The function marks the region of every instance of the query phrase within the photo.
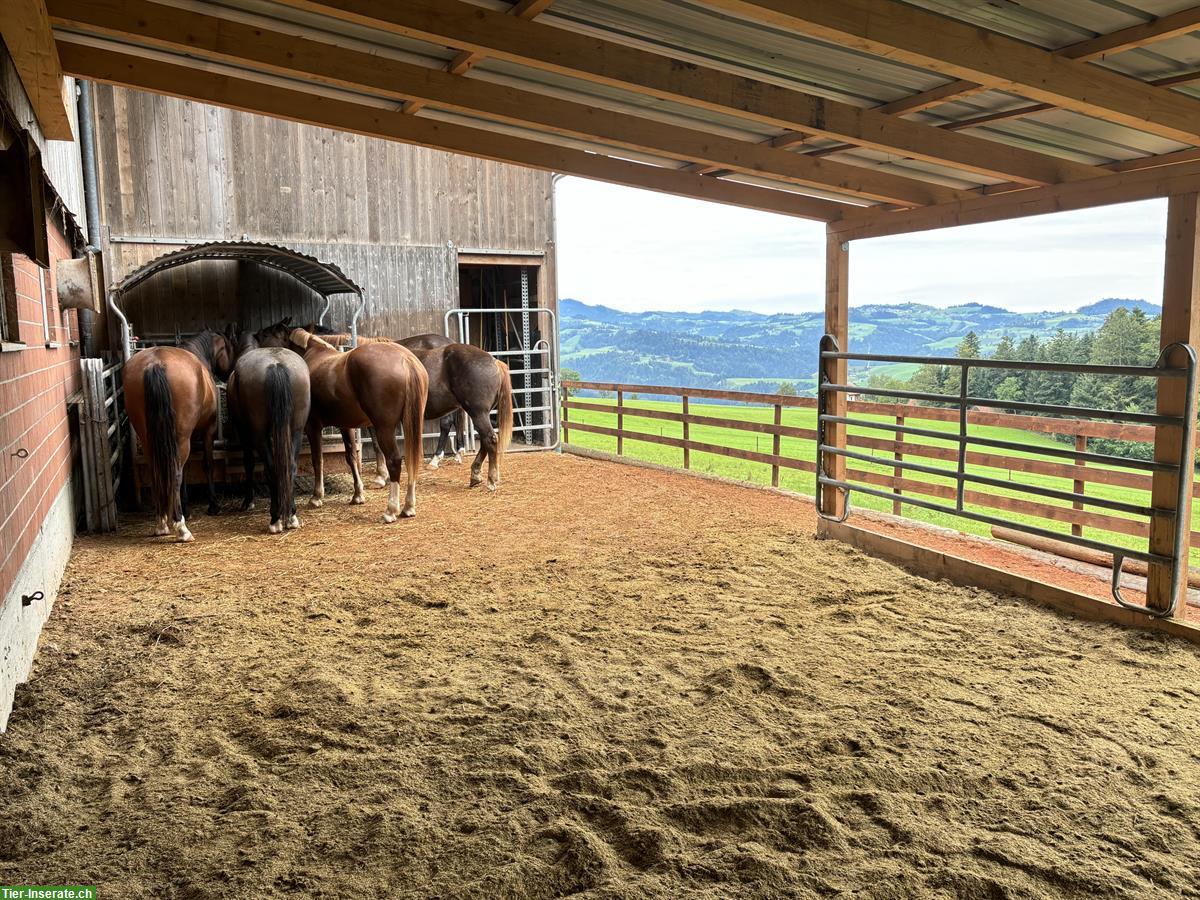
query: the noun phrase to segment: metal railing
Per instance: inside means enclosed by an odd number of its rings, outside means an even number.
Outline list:
[[[841,351],[833,335],[821,338],[817,407],[816,498],[819,516],[841,522],[850,514],[850,494],[856,492],[1068,543],[1113,555],[1112,597],[1120,606],[1155,616],[1172,615],[1187,571],[1190,525],[1178,512],[1188,508],[1189,471],[1193,464],[1197,356],[1192,347],[1179,343],[1164,348],[1153,366],[1093,365],[851,353]],[[1179,427],[1182,441],[1179,463],[1137,460],[1108,454],[1073,450],[1057,454],[1075,459],[1149,473],[1173,473],[1176,477],[1177,501],[1172,509],[1096,497],[1077,491],[1067,491],[976,474],[967,470],[968,447],[976,445],[1022,452],[1029,445],[1001,439],[972,436],[968,430],[968,411],[973,407],[1017,410],[1120,423]],[[1185,380],[1187,393],[1183,415],[1130,412],[992,399],[969,395],[969,376],[971,369],[998,369]],[[1067,534],[965,508],[967,483],[1010,489],[1036,496],[1128,514],[1172,520],[1172,555],[1127,548],[1073,534]],[[838,360],[929,365],[959,369],[959,391],[955,394],[938,394],[891,388],[867,388],[834,382],[828,376],[831,362]],[[852,393],[945,404],[958,410],[957,434],[834,414],[829,409],[832,396]],[[908,435],[951,440],[956,448],[952,469],[904,460],[898,452],[893,458],[882,458],[829,443],[829,425],[883,430]],[[862,485],[829,476],[825,463],[828,457],[853,459],[950,479],[955,483],[953,506]],[[1160,609],[1126,601],[1120,590],[1122,563],[1126,557],[1171,568],[1170,606]],[[839,517],[822,512],[823,487],[842,491],[845,508]],[[1176,350],[1185,353],[1186,365],[1181,368],[1167,365]]]

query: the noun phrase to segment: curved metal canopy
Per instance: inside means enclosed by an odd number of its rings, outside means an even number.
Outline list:
[[[161,256],[140,267],[110,289],[114,294],[121,294],[162,271],[200,260],[230,260],[249,261],[285,272],[324,297],[339,294],[362,294],[362,289],[352,281],[336,266],[282,246],[256,242],[212,242],[194,245]]]

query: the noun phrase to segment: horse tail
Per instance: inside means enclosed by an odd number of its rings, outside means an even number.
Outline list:
[[[509,367],[503,362],[496,359],[496,364],[500,377],[500,383],[498,391],[498,429],[497,452],[498,460],[503,457],[511,442],[513,427],[513,410],[512,387]]]
[[[425,411],[428,395],[428,376],[423,364],[414,357],[408,360],[409,376],[406,383],[404,407],[402,413],[406,463],[409,468],[409,481],[416,479],[423,461],[423,434]]]
[[[286,521],[291,515],[293,503],[294,481],[291,470],[293,455],[293,428],[292,423],[294,408],[293,394],[290,376],[284,365],[276,363],[269,366],[266,373],[267,433],[277,497],[279,498],[281,520]]]
[[[177,521],[181,516],[180,496],[176,476],[179,460],[175,416],[169,384],[164,366],[160,363],[151,365],[143,372],[143,389],[152,492],[157,516],[166,516],[169,522]]]

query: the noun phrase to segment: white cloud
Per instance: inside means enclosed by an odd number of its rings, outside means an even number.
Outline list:
[[[824,226],[818,223],[565,177],[557,182],[559,295],[627,310],[751,309],[763,312],[815,310],[823,304]],[[851,305],[916,301],[942,306],[975,301],[1017,310],[1072,309],[1106,296],[1139,297],[1158,302],[1161,292],[1166,201],[1148,202],[856,242],[851,255]]]

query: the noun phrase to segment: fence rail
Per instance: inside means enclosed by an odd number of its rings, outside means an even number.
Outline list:
[[[1011,496],[1021,489],[1000,479],[967,475],[962,501],[969,506],[1017,514],[1070,527],[1070,534],[1079,539],[1087,529],[1138,538],[1147,538],[1147,519],[1128,517],[1148,511],[1153,471],[1174,471],[1176,466],[1093,451],[1091,441],[1110,440],[1154,444],[1155,426],[1147,424],[1012,413],[1000,409],[972,407],[967,410],[966,425],[1010,428],[1042,435],[1071,437],[1074,443],[1058,446],[1031,445],[1028,452],[1051,459],[1015,454],[1009,442],[973,435],[963,464],[1002,471],[1014,477],[1034,475],[1062,479],[1071,490],[1048,490],[1045,496]],[[625,441],[637,441],[678,449],[682,468],[691,468],[693,451],[769,465],[772,485],[778,486],[783,470],[816,473],[815,452],[818,430],[783,421],[788,410],[818,410],[816,398],[689,387],[589,381],[563,381],[562,425],[564,441],[570,441],[571,431],[614,438],[618,455],[626,453]],[[937,430],[936,423],[960,423],[958,409],[854,399],[847,400],[845,421],[853,418],[855,430],[846,435],[848,480],[881,489],[892,502],[892,511],[899,515],[909,500],[956,501],[958,470],[938,468],[938,463],[958,464],[958,431]],[[707,431],[703,441],[694,439],[692,429],[699,426],[726,431],[731,442],[735,435],[751,433],[771,438],[771,451],[746,449],[716,442],[721,438]],[[1090,509],[1072,495],[1084,494],[1089,485],[1144,492],[1145,503],[1098,500]],[[716,414],[710,405],[698,414],[692,404],[708,400],[765,408],[763,418],[752,420]],[[680,410],[630,405],[637,398],[679,398]],[[646,422],[670,423],[681,428],[682,437],[644,431]],[[1188,545],[1200,548],[1200,531],[1189,531]],[[605,392],[611,399],[577,396],[580,391]],[[802,448],[782,444],[782,438],[807,442]],[[610,423],[597,424],[597,413],[610,417]],[[1200,498],[1200,483],[1191,492]]]

